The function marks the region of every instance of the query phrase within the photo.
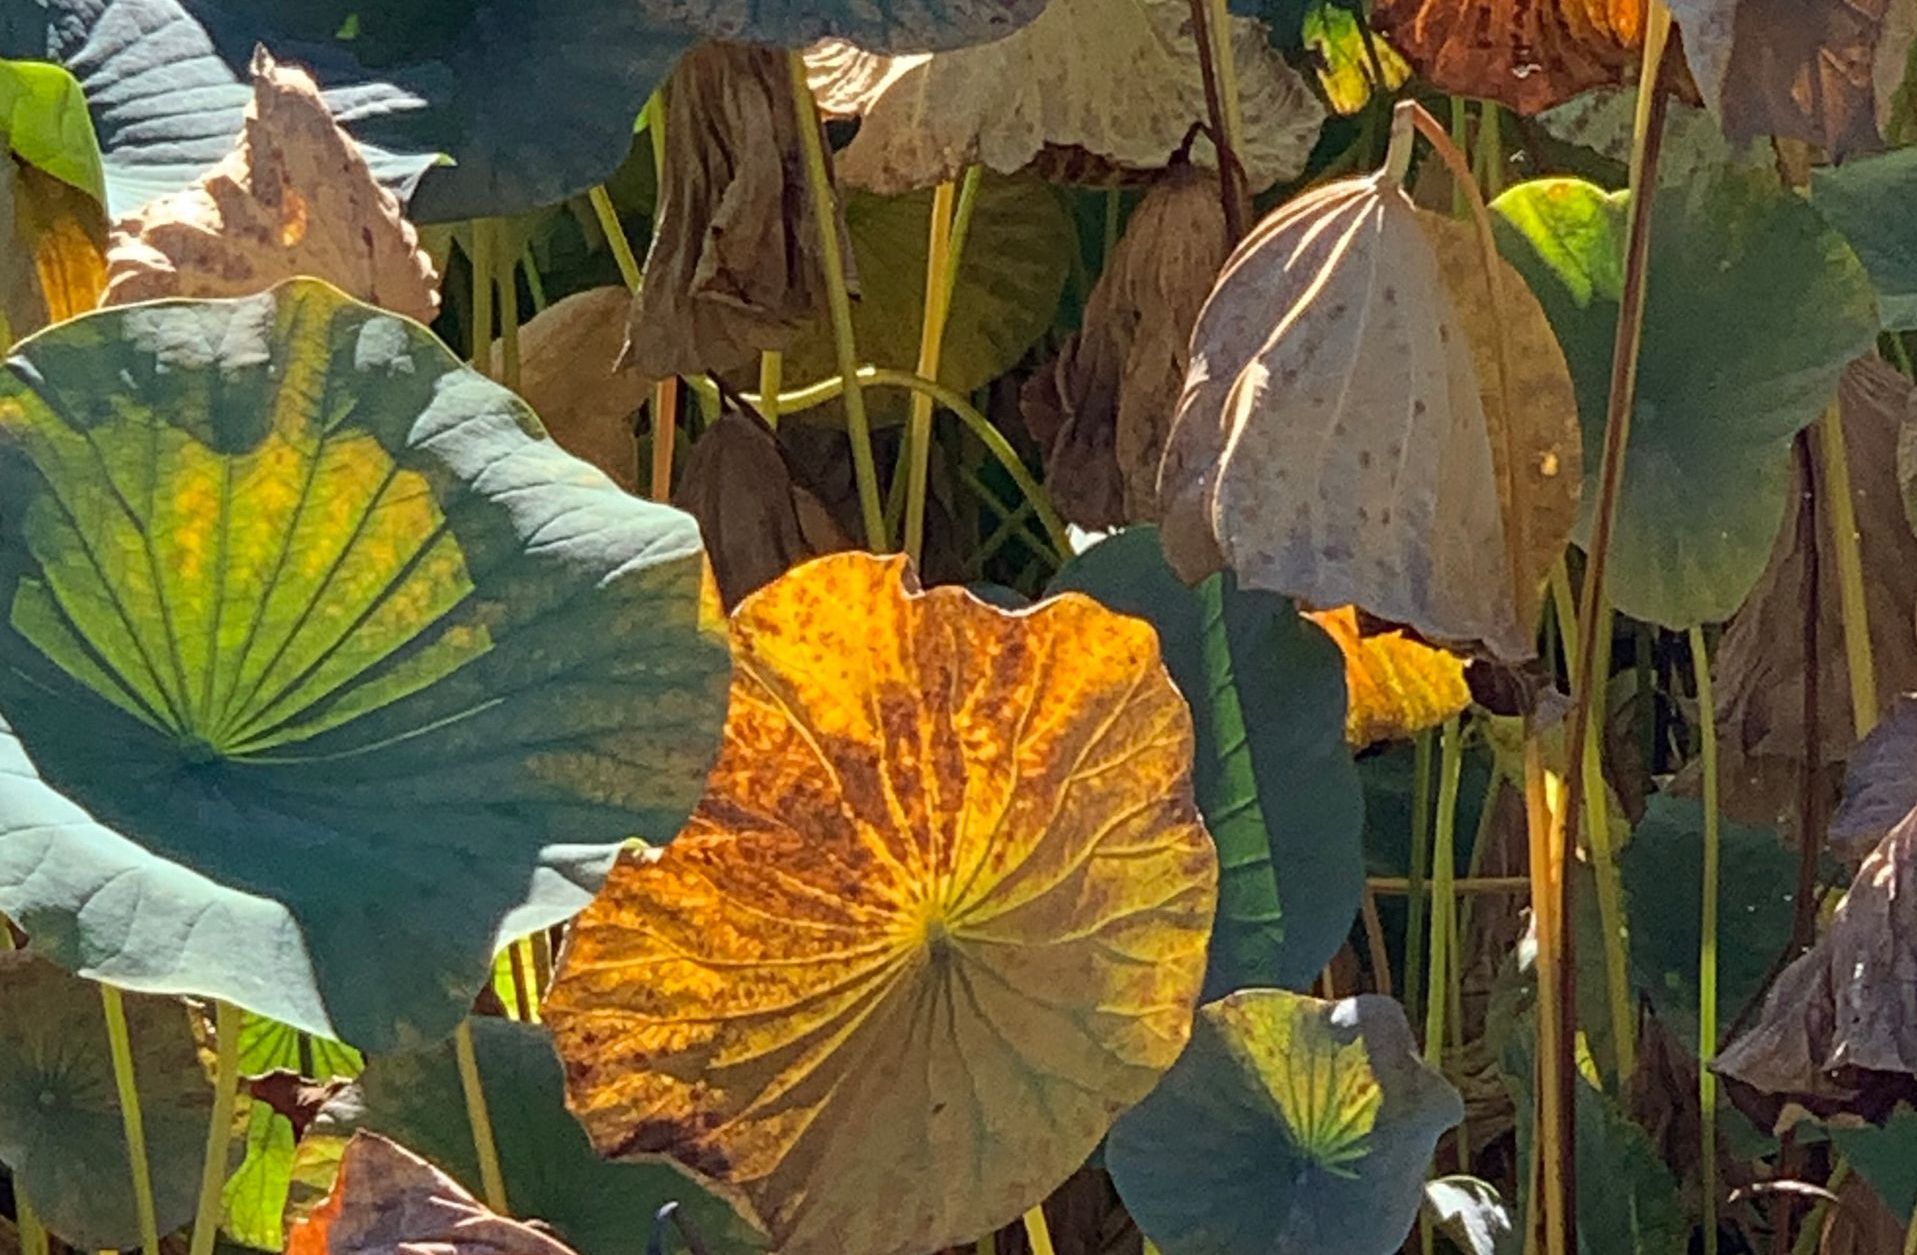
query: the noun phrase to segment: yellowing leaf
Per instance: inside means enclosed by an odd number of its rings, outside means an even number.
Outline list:
[[[1191,715],[1163,669],[1153,629],[1072,593],[1008,614],[950,587],[919,593],[902,559],[843,553],[809,562],[743,601],[733,617],[735,679],[724,747],[701,806],[673,845],[622,861],[577,924],[545,1010],[567,1070],[570,1105],[603,1155],[664,1153],[737,1189],[785,1255],[915,1255],[975,1238],[1030,1208],[1082,1164],[1118,1113],[1147,1094],[1185,1045],[1204,972],[1217,880],[1217,860],[1193,804]]]
[[[1540,308],[1516,273],[1496,260],[1502,303],[1493,307],[1482,254],[1469,228],[1417,211],[1389,172],[1327,184],[1279,208],[1230,257],[1192,335],[1190,369],[1161,467],[1159,485],[1167,557],[1187,582],[1229,564],[1243,583],[1323,606],[1353,604],[1433,640],[1480,646],[1506,662],[1531,657],[1540,584],[1569,532],[1579,480],[1575,399],[1563,357]]]
[[[0,315],[4,315],[7,330],[15,339],[96,307],[106,283],[104,255],[106,228],[103,210],[89,194],[25,162],[8,158],[0,172],[0,243],[6,246],[0,259]]]
[[[165,297],[224,297],[255,294],[296,275],[319,277],[357,298],[426,323],[434,317],[439,303],[437,275],[393,194],[376,183],[357,145],[334,121],[311,76],[302,69],[280,66],[261,48],[252,63],[253,94],[235,150],[191,187],[150,202],[115,224],[107,259],[108,283],[104,304],[117,305]]]
[[[1634,76],[1640,60],[1645,0],[1379,0],[1372,21],[1405,55],[1419,75],[1443,91],[1495,100],[1527,115],[1547,109],[1589,89],[1622,83]]]
[[[1022,170],[1043,155],[1072,151],[1113,173],[1154,171],[1168,165],[1207,114],[1188,8],[1182,0],[1053,0],[1032,23],[998,41],[926,56],[885,58],[847,44],[827,43],[807,54],[814,91],[830,113],[864,118],[860,130],[838,159],[837,169],[848,185],[888,194],[930,186],[976,162],[1004,174]],[[1324,113],[1298,76],[1271,50],[1262,22],[1233,16],[1230,32],[1245,129],[1238,154],[1254,192],[1300,172],[1316,139]],[[1215,151],[1202,137],[1190,146],[1195,161],[1216,168]]]
[[[1401,55],[1382,36],[1365,37],[1358,15],[1337,0],[1319,0],[1304,16],[1302,35],[1306,48],[1316,56],[1319,81],[1333,110],[1340,115],[1352,115],[1361,111],[1376,91],[1394,92],[1409,77],[1410,68]]]
[[[1465,661],[1450,653],[1412,639],[1399,629],[1362,635],[1355,607],[1349,606],[1304,614],[1330,634],[1344,655],[1348,697],[1345,737],[1354,748],[1363,748],[1385,740],[1408,737],[1439,725],[1468,706],[1472,697],[1464,677]]]

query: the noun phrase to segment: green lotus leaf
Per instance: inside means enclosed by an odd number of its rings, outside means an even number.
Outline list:
[[[1168,1255],[1388,1255],[1402,1244],[1419,1209],[1428,1164],[1440,1134],[1463,1119],[1463,1100],[1448,1082],[1420,1059],[1401,1006],[1388,998],[1367,994],[1333,1003],[1279,990],[1244,990],[1200,1008],[1188,1049],[1154,1092],[1117,1122],[1107,1142],[1106,1163],[1123,1200],[1142,1230]]]
[[[242,301],[168,301],[91,313],[21,343],[0,381],[0,905],[62,966],[132,988],[216,997],[313,1034],[379,1050],[448,1033],[486,979],[496,942],[563,919],[585,904],[624,838],[671,839],[699,796],[724,715],[729,668],[722,627],[701,595],[702,550],[690,517],[631,497],[546,438],[523,401],[461,365],[419,325],[358,303],[315,280],[296,280]]]
[[[115,217],[190,183],[229,150],[251,97],[247,68],[256,45],[311,69],[334,113],[363,144],[374,173],[412,194],[409,214],[420,222],[522,213],[583,191],[611,176],[631,147],[634,118],[694,35],[655,19],[638,0],[570,0],[542,5],[506,0],[418,0],[376,7],[345,0],[46,0],[39,23],[0,24],[6,55],[49,58],[69,67],[85,91],[103,150],[109,206]]]
[[[1065,564],[1046,592],[1082,591],[1118,612],[1146,619],[1157,631],[1167,669],[1194,712],[1194,792],[1220,855],[1220,897],[1205,988],[1207,999],[1250,986],[1304,987],[1319,974],[1349,933],[1363,893],[1362,794],[1344,734],[1345,688],[1343,656],[1319,628],[1299,616],[1288,598],[1238,588],[1230,574],[1214,575],[1192,590],[1178,581],[1164,559],[1156,528],[1140,525],[1101,541]]]
[[[1917,148],[1903,148],[1813,170],[1812,203],[1848,240],[1869,273],[1880,299],[1884,329],[1896,332],[1917,328],[1917,243],[1908,228],[1908,209],[1917,193]]]
[[[1866,1124],[1859,1127],[1832,1125],[1828,1131],[1833,1145],[1872,1188],[1901,1224],[1908,1225],[1917,1206],[1917,1111],[1900,1103],[1881,1125]]]
[[[15,156],[104,202],[104,182],[97,142],[80,85],[63,67],[28,61],[0,61],[0,134],[4,134]]]
[[[135,1247],[141,1237],[99,985],[75,977],[30,953],[0,953],[0,1158],[50,1231],[72,1246],[88,1249]],[[133,1064],[138,1083],[158,1230],[166,1233],[192,1216],[212,1099],[184,1006],[175,1000],[128,994],[124,999]]]
[[[1672,628],[1725,619],[1741,604],[1765,566],[1781,521],[1789,481],[1789,440],[1834,400],[1843,366],[1871,349],[1879,326],[1875,296],[1858,256],[1803,199],[1782,188],[1770,171],[1729,166],[1655,193],[1647,302],[1634,413],[1610,553],[1611,589],[1619,610]],[[1587,449],[1601,445],[1622,279],[1628,198],[1575,179],[1552,178],[1519,184],[1494,201],[1500,247],[1531,284],[1563,346],[1575,382]],[[1589,458],[1579,539],[1588,537],[1599,459]]]
[[[566,1110],[563,1075],[548,1032],[540,1026],[480,1017],[473,1022],[475,1053],[499,1152],[506,1192],[516,1215],[540,1218],[581,1255],[644,1255],[657,1211],[670,1201],[679,1203],[684,1221],[714,1255],[744,1255],[765,1250],[765,1239],[724,1201],[673,1160],[608,1161],[595,1154],[582,1128]],[[399,1140],[477,1193],[482,1184],[451,1043],[442,1043],[427,1050],[373,1058],[356,1086],[329,1105],[314,1128],[328,1137],[365,1129]]]
[[[291,1188],[297,1140],[292,1121],[265,1102],[250,1097],[241,1119],[244,1124],[244,1154],[240,1164],[229,1176],[223,1189],[224,1218],[222,1232],[243,1245],[277,1253],[285,1246],[284,1214]],[[239,1074],[249,1077],[285,1070],[315,1081],[356,1076],[364,1066],[360,1053],[340,1043],[312,1038],[278,1022],[249,1014],[244,1016],[238,1045]]]

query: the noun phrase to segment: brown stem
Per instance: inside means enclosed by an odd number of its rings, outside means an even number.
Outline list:
[[[1797,436],[1794,446],[1802,484],[1797,520],[1797,544],[1805,555],[1805,590],[1802,625],[1804,678],[1803,699],[1804,754],[1799,781],[1799,866],[1789,955],[1793,958],[1810,947],[1815,938],[1818,864],[1825,836],[1825,770],[1821,750],[1820,640],[1821,576],[1817,512],[1818,484],[1812,430],[1807,428]]]
[[[1213,51],[1205,0],[1188,0],[1209,122],[1209,130],[1217,153],[1221,203],[1231,244],[1235,245],[1245,234],[1244,207],[1239,191],[1238,160],[1228,133]]]

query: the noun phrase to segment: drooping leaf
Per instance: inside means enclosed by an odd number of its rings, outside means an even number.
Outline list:
[[[1917,944],[1917,895],[1909,889],[1917,867],[1917,817],[1916,813],[1897,825],[1865,860],[1819,942],[1779,974],[1755,1023],[1717,1056],[1716,1071],[1775,1101],[1793,1101],[1822,1116],[1842,1112],[1880,1119],[1899,1101],[1917,1097],[1917,988],[1907,977],[1911,948]]]
[[[128,1155],[99,988],[29,953],[0,953],[0,1160],[53,1234],[76,1247],[96,1249],[137,1246],[140,1234],[130,1177]],[[126,993],[123,997],[141,1102],[156,1218],[162,1234],[193,1215],[212,1092],[197,1056],[185,1006],[173,1000]]]
[[[1425,1186],[1424,1209],[1428,1224],[1433,1224],[1467,1255],[1519,1255],[1523,1242],[1514,1229],[1510,1215],[1495,1187],[1477,1178],[1466,1176],[1449,1176],[1433,1180]]]
[[[1801,766],[1811,751],[1805,717],[1805,609],[1814,605],[1818,615],[1816,658],[1819,744],[1814,749],[1824,763],[1842,762],[1855,741],[1830,478],[1819,473],[1816,480],[1815,555],[1807,554],[1801,527],[1802,493],[1787,491],[1783,519],[1766,569],[1723,637],[1717,656],[1717,717],[1724,756],[1745,762],[1740,772],[1779,780],[1779,797],[1796,807]],[[1837,401],[1847,452],[1852,503],[1861,555],[1875,685],[1884,709],[1903,691],[1917,687],[1917,541],[1905,519],[1897,475],[1899,429],[1917,421],[1917,389],[1906,376],[1874,356],[1852,362],[1842,373]],[[1801,467],[1791,477],[1803,483]]]
[[[1300,31],[1304,47],[1313,55],[1321,87],[1334,113],[1352,115],[1362,110],[1376,92],[1395,92],[1410,75],[1410,67],[1394,47],[1381,36],[1365,37],[1357,12],[1338,0],[1315,0],[1303,15]]]
[[[494,1213],[429,1162],[389,1139],[363,1132],[347,1146],[333,1191],[317,1211],[292,1229],[286,1255],[400,1255],[427,1249],[453,1255],[575,1255],[566,1245],[532,1225]]]
[[[661,23],[634,0],[573,0],[561,5],[527,5],[506,0],[444,0],[378,9],[342,2],[295,8],[274,0],[47,0],[43,15],[13,33],[12,55],[49,56],[74,72],[85,92],[102,147],[110,213],[124,216],[152,198],[180,191],[225,156],[251,95],[245,67],[259,44],[312,69],[330,107],[361,143],[374,173],[409,198],[414,220],[434,222],[513,214],[558,201],[601,182],[617,168],[632,144],[633,119],[693,36],[683,28]],[[338,35],[351,12],[353,37]],[[308,10],[329,10],[329,24]]]
[[[303,279],[239,301],[167,302],[102,311],[52,328],[19,347],[0,380],[0,662],[0,907],[61,964],[129,987],[216,996],[306,1031],[374,1049],[450,1030],[487,976],[496,936],[517,936],[579,909],[628,835],[668,839],[699,794],[724,712],[727,654],[702,595],[699,538],[690,517],[633,499],[544,438],[523,402],[460,365],[424,329]]]
[[[1362,892],[1362,796],[1342,733],[1344,700],[1337,654],[1283,597],[1239,589],[1228,573],[1211,576],[1195,590],[1184,587],[1164,563],[1155,529],[1141,525],[1101,541],[1065,564],[1048,591],[1080,590],[1119,612],[1143,618],[1155,627],[1171,678],[1191,706],[1195,738],[1192,772],[1197,803],[1218,848],[1221,876],[1205,992],[1212,998],[1249,986],[1307,987],[1348,936]]]
[[[1619,609],[1634,617],[1675,627],[1727,618],[1741,605],[1762,570],[1779,526],[1789,474],[1789,439],[1835,398],[1843,368],[1870,349],[1879,324],[1868,279],[1853,253],[1804,201],[1779,186],[1773,172],[1731,168],[1681,187],[1660,187],[1653,216],[1649,287],[1633,419],[1610,554],[1611,589]],[[1520,183],[1493,202],[1502,247],[1540,299],[1569,360],[1588,448],[1598,448],[1604,420],[1622,274],[1627,198],[1569,178]],[[1579,540],[1589,527],[1588,481]]]
[[[675,1163],[656,1158],[641,1162],[608,1162],[597,1156],[578,1122],[566,1111],[564,1078],[548,1032],[539,1026],[483,1017],[473,1020],[475,1055],[485,1092],[506,1193],[516,1214],[541,1219],[563,1242],[587,1255],[643,1255],[657,1210],[676,1201],[690,1226],[716,1255],[743,1255],[764,1249],[764,1240],[721,1198]],[[483,1186],[451,1042],[423,1050],[375,1057],[355,1085],[326,1107],[316,1128],[331,1137],[358,1130],[385,1135],[413,1149],[472,1191]]]
[[[423,322],[431,322],[439,306],[439,279],[393,194],[377,184],[353,140],[335,122],[310,75],[295,67],[281,66],[262,48],[251,63],[252,95],[234,151],[187,189],[155,200],[115,223],[107,260],[106,305],[173,297],[248,296],[299,274],[322,278],[356,298]]]
[[[1833,849],[1848,859],[1862,861],[1917,805],[1917,696],[1906,693],[1898,695],[1891,709],[1849,756],[1842,803],[1831,819],[1827,835]]]
[[[1524,114],[1538,113],[1591,88],[1618,85],[1636,77],[1643,35],[1645,0],[1378,0],[1371,20],[1403,52],[1419,75],[1442,91],[1494,100]]]
[[[961,394],[980,388],[1013,367],[1052,325],[1078,239],[1054,189],[1032,178],[1007,179],[987,174],[980,183],[969,238],[992,243],[965,249],[960,262],[943,340],[939,380]],[[846,196],[844,213],[862,293],[852,312],[860,356],[870,363],[909,365],[917,361],[923,311],[931,192],[885,198],[856,192]],[[807,323],[785,353],[785,380],[790,388],[838,373],[830,321],[821,314]],[[899,391],[869,391],[867,404],[873,423],[904,421],[909,399]],[[835,402],[805,413],[809,421],[842,421],[843,409]]]
[[[1084,527],[1105,528],[1156,520],[1158,470],[1170,421],[1187,370],[1189,335],[1229,247],[1215,177],[1181,164],[1152,186],[1134,212],[1088,299],[1080,330],[1064,343],[1055,361],[1032,376],[1021,395],[1021,411],[1030,433],[1046,448],[1046,486],[1063,516]]]
[[[696,440],[674,495],[674,504],[697,518],[720,592],[728,608],[807,558],[856,547],[816,496],[801,483],[777,436],[759,416],[729,409]]]
[[[1404,739],[1435,727],[1464,710],[1472,701],[1463,658],[1410,638],[1401,630],[1363,632],[1355,607],[1348,606],[1326,611],[1306,612],[1306,616],[1326,631],[1344,655],[1347,693],[1346,739],[1355,750],[1389,740]]]
[[[296,1144],[304,1129],[296,1126],[290,1115],[255,1094],[246,1100],[244,1158],[228,1177],[223,1190],[223,1233],[243,1245],[271,1252],[280,1252],[285,1244],[283,1218],[292,1183]],[[288,1079],[297,1089],[302,1077],[320,1083],[357,1075],[364,1065],[358,1052],[339,1043],[308,1037],[289,1026],[251,1014],[243,1016],[237,1061],[242,1077]]]
[[[1458,1092],[1420,1058],[1400,1004],[1372,994],[1330,1003],[1278,990],[1251,989],[1201,1007],[1190,1046],[1157,1090],[1118,1122],[1107,1146],[1107,1162],[1121,1195],[1143,1231],[1167,1255],[1390,1255],[1404,1241],[1419,1208],[1427,1165],[1439,1136],[1464,1116]]]
[[[569,1103],[603,1155],[666,1153],[741,1190],[781,1251],[910,1255],[972,1239],[1021,1215],[1084,1162],[1116,1114],[1148,1092],[1185,1044],[1203,973],[1219,867],[1191,796],[1191,716],[1166,675],[1151,628],[1071,594],[1006,614],[951,586],[919,593],[901,559],[849,553],[816,559],[745,599],[732,618],[737,675],[722,757],[687,831],[666,850],[623,858],[575,928],[545,1011],[566,1066]]]
[[[1503,320],[1492,312],[1482,259],[1468,227],[1417,211],[1389,172],[1324,185],[1280,207],[1236,249],[1206,305],[1192,339],[1192,362],[1160,472],[1166,554],[1187,581],[1227,564],[1248,587],[1268,588],[1319,606],[1354,604],[1383,620],[1411,625],[1429,639],[1474,643],[1509,661],[1531,657],[1539,588],[1569,529],[1579,461],[1569,382],[1542,313],[1500,261]],[[1499,358],[1498,337],[1524,348]]]
[[[1882,36],[1887,0],[1671,0],[1670,9],[1682,33],[1685,53],[1706,102],[1716,111],[1733,143],[1768,136],[1803,140],[1829,150],[1835,156],[1876,146],[1878,138],[1874,74],[1877,46]]]
[[[650,393],[645,379],[620,365],[632,295],[623,286],[603,286],[577,292],[558,300],[521,327],[519,391],[557,443],[568,452],[593,464],[629,492],[637,489],[639,448],[634,429],[638,413]],[[503,369],[503,346],[495,346],[495,364]]]
[[[104,253],[106,237],[105,215],[92,196],[30,164],[8,157],[0,167],[0,264],[0,312],[7,324],[0,339],[17,338],[96,307],[106,283]]]
[[[1899,1106],[1881,1126],[1867,1125],[1860,1127],[1834,1126],[1829,1130],[1832,1143],[1859,1176],[1867,1180],[1900,1224],[1907,1224],[1917,1203],[1917,1112],[1907,1106]]]
[[[728,371],[757,361],[761,351],[785,349],[800,324],[824,306],[821,234],[807,194],[787,55],[773,48],[708,41],[682,58],[666,84],[666,163],[653,239],[645,264],[645,281],[634,300],[626,362],[647,380]],[[831,228],[844,236],[843,223],[835,216]]]
[[[98,144],[80,85],[64,67],[31,60],[0,60],[0,128],[14,156],[86,194],[97,203],[105,203],[105,189]]]
[[[881,59],[847,45],[828,45],[808,53],[814,91],[829,116],[863,118],[858,134],[838,158],[838,170],[849,186],[887,194],[928,187],[975,163],[1011,175],[1047,154],[1070,153],[1105,177],[1160,170],[1185,149],[1194,125],[1208,117],[1187,8],[1180,0],[1052,0],[1028,27],[997,42],[923,58]],[[1300,173],[1315,141],[1324,113],[1301,79],[1270,47],[1262,24],[1234,16],[1231,37],[1244,123],[1239,157],[1253,192]],[[1192,160],[1215,169],[1216,155],[1207,139],[1190,146]]]
[[[1854,159],[1837,166],[1818,166],[1812,174],[1812,202],[1857,252],[1877,291],[1884,329],[1892,331],[1917,329],[1917,241],[1896,227],[1902,220],[1902,210],[1917,194],[1917,148],[1901,148],[1891,152]]]

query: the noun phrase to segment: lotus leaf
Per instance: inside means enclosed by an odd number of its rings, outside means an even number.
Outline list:
[[[664,850],[623,857],[598,899],[577,921],[545,1010],[566,1068],[569,1102],[603,1155],[667,1154],[740,1190],[782,1252],[912,1255],[970,1240],[1021,1215],[1080,1167],[1118,1113],[1147,1094],[1186,1043],[1203,976],[1219,867],[1192,800],[1192,719],[1166,674],[1152,629],[1071,593],[1007,614],[952,586],[919,592],[902,559],[843,553],[812,560],[742,601],[732,618],[736,676],[721,760],[685,834]]]
[[[449,1032],[487,977],[495,939],[554,922],[579,909],[628,835],[669,839],[696,800],[719,735],[728,667],[715,613],[703,600],[697,526],[683,513],[637,501],[544,438],[523,402],[456,362],[423,328],[301,279],[245,300],[162,302],[99,312],[52,328],[20,346],[0,380],[0,680],[0,906],[63,966],[137,989],[217,996],[305,1031],[374,1049]]]

